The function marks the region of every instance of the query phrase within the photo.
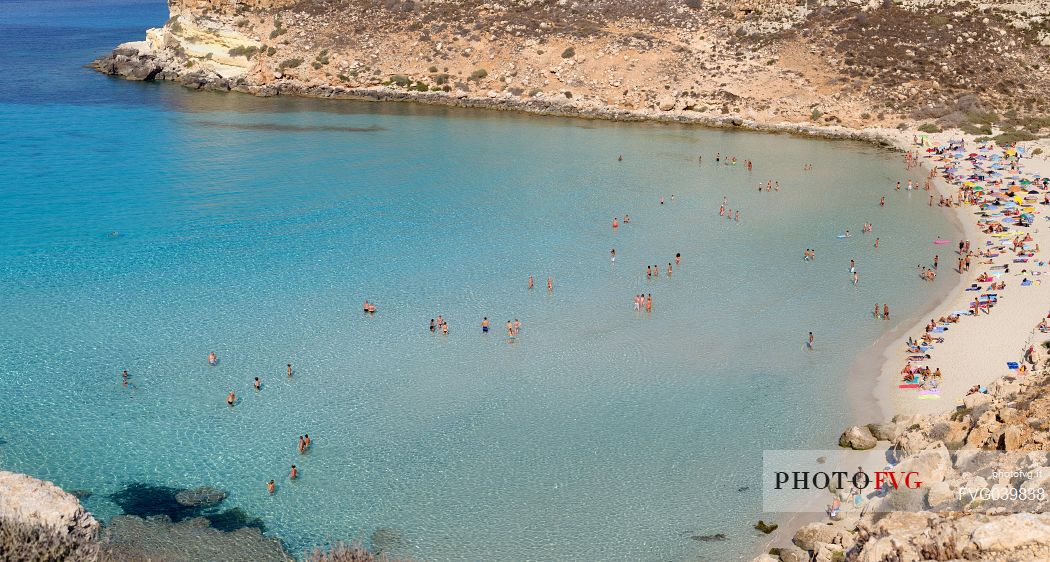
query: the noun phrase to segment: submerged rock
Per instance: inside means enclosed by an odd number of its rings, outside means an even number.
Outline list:
[[[93,495],[93,491],[87,490],[78,489],[76,490],[70,490],[69,493],[79,500],[84,500],[89,498]]]
[[[225,532],[211,526],[206,518],[193,518],[177,523],[165,516],[145,518],[130,516],[117,516],[110,521],[105,537],[107,549],[119,560],[161,560],[168,562],[228,561],[233,562],[289,562],[293,560],[284,549],[279,540],[265,537],[257,528],[244,527],[232,532]]]
[[[723,541],[727,540],[728,538],[725,534],[721,533],[715,533],[717,534],[703,535],[694,535],[690,537],[692,539],[696,541],[702,542]]]
[[[398,530],[387,528],[378,528],[371,534],[371,549],[376,552],[381,552],[386,550],[397,549],[404,546],[404,540],[402,535]]]
[[[179,491],[175,496],[177,503],[186,506],[210,506],[215,505],[221,502],[227,497],[224,491],[205,486]]]
[[[767,523],[762,520],[759,520],[754,527],[755,529],[760,531],[765,534],[769,534],[776,530],[779,525],[773,522]]]

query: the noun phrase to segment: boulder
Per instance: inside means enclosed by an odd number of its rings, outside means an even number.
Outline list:
[[[847,447],[856,450],[866,450],[874,448],[877,444],[877,440],[867,427],[859,426],[851,426],[844,431],[838,442],[840,447]]]
[[[141,53],[135,48],[117,48],[110,53],[99,58],[91,63],[92,67],[106,74],[124,77],[125,79],[138,81],[151,80],[162,70],[163,66],[153,54]]]
[[[1050,514],[1041,514],[1019,513],[1003,517],[997,517],[976,527],[970,537],[979,549],[987,552],[1001,551],[1050,545]]]
[[[794,544],[791,544],[787,546],[780,548],[778,553],[779,557],[782,562],[809,562],[810,558],[809,554]]]
[[[808,524],[800,528],[793,537],[792,542],[804,551],[817,552],[822,544],[852,544],[853,540],[852,534],[843,526],[838,524],[817,522]]]
[[[867,425],[867,428],[872,435],[878,440],[883,441],[888,441],[892,442],[896,440],[900,434],[901,427],[898,424],[890,422],[885,422],[881,423],[871,423]]]
[[[675,106],[675,98],[671,96],[662,96],[658,101],[658,108],[662,111],[671,111]]]
[[[201,507],[212,506],[222,502],[227,495],[224,491],[205,486],[196,488],[183,490],[174,495],[176,500],[182,506]]]
[[[755,529],[760,531],[765,534],[769,534],[776,530],[779,525],[773,522],[767,523],[760,519],[754,527]]]
[[[99,530],[99,524],[80,504],[77,498],[50,482],[44,481],[22,474],[0,471],[0,518],[19,521],[32,525],[48,526],[68,534],[95,535]]]
[[[951,457],[949,452],[942,442],[937,444],[903,460],[894,470],[898,472],[915,472],[919,474],[917,480],[921,481],[923,486],[929,486],[937,482],[943,481],[951,469],[952,465]]]
[[[981,405],[989,403],[993,400],[985,393],[979,393],[979,392],[963,397],[963,407],[972,411]]]
[[[900,436],[896,441],[894,447],[895,452],[898,457],[912,454],[926,448],[930,443],[929,437],[924,433],[920,431],[908,431]]]

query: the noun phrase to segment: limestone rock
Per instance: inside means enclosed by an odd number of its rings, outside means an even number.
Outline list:
[[[867,428],[872,435],[878,440],[883,441],[888,441],[892,442],[896,440],[900,434],[901,427],[897,424],[892,422],[888,423],[882,422],[884,423],[871,423],[867,425]]]
[[[978,406],[992,402],[992,398],[985,393],[975,393],[963,398],[963,403],[965,408],[972,410],[976,409]]]
[[[98,533],[99,524],[89,513],[85,511],[76,498],[50,482],[39,480],[24,474],[0,471],[0,518],[8,518],[34,524],[49,526],[63,531],[90,534]]]
[[[1050,545],[1050,514],[1039,514],[1019,513],[1003,517],[998,517],[980,525],[973,530],[971,538],[978,548],[988,551],[1010,550],[1025,547]]]
[[[867,427],[859,426],[851,426],[844,431],[838,442],[840,447],[846,447],[857,450],[866,450],[874,448],[877,444],[877,440],[872,434]]]
[[[792,542],[803,550],[814,552],[818,551],[821,544],[853,544],[852,534],[842,524],[828,523],[811,523],[802,527],[795,533]]]
[[[790,544],[785,547],[780,548],[778,553],[779,557],[782,562],[809,562],[810,558],[809,554],[796,545],[794,544]]]
[[[675,106],[675,99],[670,96],[664,96],[659,99],[658,104],[658,108],[662,111],[671,111]]]

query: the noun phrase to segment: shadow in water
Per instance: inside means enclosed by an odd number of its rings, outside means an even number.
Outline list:
[[[209,507],[183,505],[177,501],[176,496],[181,490],[170,487],[135,482],[130,484],[123,489],[110,495],[109,499],[118,505],[125,514],[144,518],[161,515],[167,516],[174,522],[200,517],[207,519],[214,528],[227,532],[246,527],[252,527],[265,532],[265,525],[261,519],[252,517],[242,509],[238,507],[220,511],[213,506]]]

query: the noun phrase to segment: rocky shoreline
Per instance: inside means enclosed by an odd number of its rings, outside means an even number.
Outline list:
[[[689,124],[715,128],[728,128],[758,132],[788,134],[817,138],[861,141],[892,148],[898,146],[901,135],[915,131],[878,127],[854,128],[845,126],[787,122],[779,123],[762,122],[733,115],[708,114],[685,110],[627,109],[599,104],[545,99],[524,99],[508,96],[476,96],[464,93],[416,92],[387,87],[355,88],[324,84],[307,84],[294,79],[278,80],[264,84],[254,84],[242,78],[227,78],[203,71],[182,72],[168,61],[152,53],[139,51],[133,46],[124,45],[91,62],[90,67],[104,74],[134,81],[169,81],[194,90],[242,93],[261,97],[292,96],[321,99],[413,103],[461,108],[519,112],[533,115],[627,122],[651,122]]]
[[[845,490],[837,490],[827,496],[828,503],[836,496],[842,501],[843,511],[828,521],[806,524],[795,533],[791,542],[754,558],[754,562],[790,562],[852,560],[867,562],[925,560],[1036,561],[1050,558],[1050,497],[1031,501],[1005,499],[989,501],[971,497],[966,490],[1050,490],[1050,470],[1037,470],[1050,464],[1050,396],[1050,371],[1045,363],[1024,377],[1006,376],[989,385],[988,392],[967,396],[961,409],[934,415],[896,416],[889,422],[846,428],[838,445],[864,451],[885,445],[897,471],[914,470],[923,476],[923,491],[903,490],[873,494],[861,509],[847,509],[849,496]],[[1007,468],[1030,476],[1000,475]]]

